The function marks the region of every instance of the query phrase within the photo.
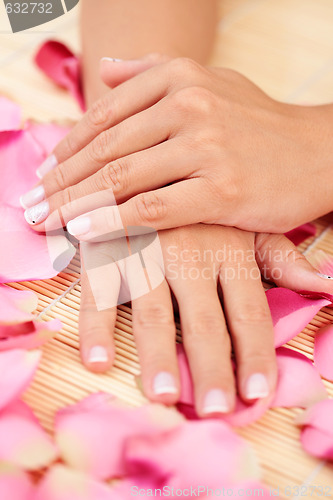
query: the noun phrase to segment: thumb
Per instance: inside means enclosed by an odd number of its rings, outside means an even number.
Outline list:
[[[143,58],[128,60],[124,60],[107,57],[102,58],[100,62],[100,74],[101,78],[106,85],[113,88],[119,85],[125,81],[147,70],[156,65],[168,62],[171,58],[167,56],[156,53],[146,54]]]
[[[274,282],[279,286],[295,290],[305,290],[333,294],[333,279],[320,273],[305,257],[296,247],[294,244],[283,235],[275,234],[266,234],[260,233],[256,235],[256,259],[259,267],[264,278]]]

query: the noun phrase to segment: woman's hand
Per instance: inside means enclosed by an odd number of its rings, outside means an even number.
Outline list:
[[[164,257],[165,281],[161,272],[159,253],[151,251],[145,240],[149,235],[138,236],[131,241],[131,249],[149,249],[143,256],[145,268],[150,281],[158,284],[148,293],[139,294],[142,255],[136,267],[124,260],[124,248],[116,240],[111,243],[83,244],[84,270],[82,277],[82,299],[80,313],[80,331],[81,355],[85,366],[95,371],[106,371],[114,361],[114,347],[112,337],[116,315],[116,307],[119,292],[127,300],[124,290],[131,291],[133,314],[133,330],[141,363],[144,392],[149,399],[172,405],[178,400],[180,388],[175,342],[175,327],[171,295],[171,290],[178,304],[184,344],[194,384],[197,413],[202,417],[228,412],[234,408],[236,390],[245,402],[269,396],[274,389],[277,376],[271,316],[260,277],[260,269],[268,280],[275,280],[278,285],[298,289],[308,289],[332,292],[332,283],[319,277],[308,262],[284,236],[263,234],[257,235],[232,228],[223,228],[216,226],[194,225],[189,227],[159,232],[159,237]],[[237,380],[235,380],[231,359],[231,349],[235,355]],[[117,264],[109,267],[105,264],[113,262]],[[223,310],[218,292],[223,298]]]
[[[199,222],[224,224],[248,230],[282,232],[332,210],[333,186],[333,148],[331,138],[332,106],[304,107],[280,103],[272,99],[239,73],[226,69],[208,69],[190,60],[181,58],[159,63],[140,61],[107,63],[120,75],[119,81],[129,78],[96,102],[69,134],[55,149],[54,154],[39,172],[44,173],[52,167],[56,167],[45,174],[38,188],[21,199],[25,207],[31,207],[25,212],[27,221],[39,230],[45,230],[44,222],[50,213],[73,201],[101,190],[112,190],[118,208],[108,207],[89,216],[93,229],[101,218],[109,220],[109,230],[115,230],[114,211],[118,209],[124,225],[143,225],[163,229]],[[83,201],[66,214],[65,223],[86,211]],[[72,224],[74,235],[77,228]]]

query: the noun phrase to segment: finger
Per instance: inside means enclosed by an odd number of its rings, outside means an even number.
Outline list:
[[[72,219],[89,211],[105,206],[120,203],[137,194],[146,191],[150,186],[153,188],[171,183],[181,171],[186,175],[192,174],[194,166],[182,152],[182,142],[176,139],[171,140],[143,151],[138,152],[107,164],[93,175],[82,181],[54,194],[47,199],[47,213],[51,214],[57,210],[61,211],[61,217],[52,216],[48,221],[46,226],[42,222],[34,227],[38,230],[50,230],[57,229],[56,222],[61,226],[68,223]],[[31,220],[28,215],[27,220]]]
[[[231,259],[223,264],[220,274],[220,280],[223,292],[224,302],[224,309],[226,313],[229,330],[231,334],[237,365],[237,374],[238,390],[243,400],[249,401],[270,396],[276,386],[277,372],[273,335],[273,326],[270,312],[265,293],[261,280],[260,272],[254,259],[254,250],[241,247],[237,252],[237,257]],[[252,251],[253,261],[250,257]]]
[[[283,235],[260,233],[256,235],[255,245],[256,247],[256,258],[260,269],[264,278],[274,282],[279,286],[295,290],[308,290],[333,294],[333,279],[318,272],[290,240]]]
[[[175,340],[176,332],[170,290],[168,285],[165,280],[161,285],[143,296],[132,301],[133,319],[133,330],[138,350],[141,366],[143,387],[146,395],[150,400],[157,401],[166,404],[174,404],[177,400],[179,396],[179,377],[176,352],[176,345]]]
[[[96,101],[69,133],[55,148],[51,157],[47,159],[45,164],[38,169],[38,174],[41,178],[56,165],[63,162],[78,152],[101,133],[113,127],[127,118],[136,114],[148,108],[156,103],[166,95],[170,84],[170,78],[171,76],[167,70],[167,64],[161,64],[153,67],[141,73],[125,82],[106,94],[104,97]]]
[[[235,384],[231,361],[231,345],[224,318],[221,304],[218,298],[215,279],[204,278],[204,269],[197,266],[192,267],[187,265],[184,269],[186,276],[172,281],[172,286],[179,305],[183,341],[188,359],[194,386],[197,414],[202,417],[222,414],[232,410],[235,403]]]
[[[100,295],[106,292],[109,296],[112,295],[114,300],[111,303],[117,304],[120,285],[120,277],[118,272],[114,271],[112,281],[99,280],[100,273],[96,277],[89,275],[83,266],[81,277],[81,299],[79,319],[80,349],[81,358],[84,365],[90,370],[96,372],[104,372],[112,366],[114,359],[114,348],[113,335],[117,312],[117,306],[98,310],[98,304],[102,305],[105,299]]]
[[[102,58],[100,62],[100,74],[101,78],[106,85],[113,88],[127,80],[152,67],[166,62],[170,60],[170,57],[155,53],[151,53],[139,59],[133,60],[122,60],[106,57]]]
[[[124,228],[145,227],[158,230],[183,226],[212,219],[217,219],[216,204],[213,200],[208,198],[202,206],[197,201],[205,198],[205,180],[194,178],[171,185],[161,189],[137,195],[121,205],[97,209],[71,221],[67,225],[67,230],[78,239],[84,241],[100,241],[113,240],[116,236],[116,232]]]

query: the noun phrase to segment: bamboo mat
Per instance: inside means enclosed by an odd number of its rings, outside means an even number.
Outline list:
[[[220,21],[215,51],[212,58],[212,64],[229,66],[245,74],[275,98],[296,102],[319,103],[333,101],[333,40],[332,34],[333,2],[329,0],[222,0],[220,4]],[[138,406],[146,401],[134,382],[140,370],[131,328],[131,310],[124,306],[119,307],[115,332],[116,358],[114,368],[106,374],[98,375],[88,372],[81,364],[78,350],[79,342],[77,325],[80,300],[80,263],[76,257],[67,269],[51,280],[14,284],[12,288],[35,290],[39,299],[37,313],[42,320],[60,318],[64,328],[42,348],[43,354],[40,367],[34,381],[23,397],[34,410],[45,429],[52,433],[54,413],[64,406],[75,402],[92,392],[103,390],[112,392],[130,405]],[[45,79],[31,63],[32,56],[39,44],[47,38],[57,38],[71,45],[74,50],[79,49],[78,34],[77,9],[52,23],[53,33],[47,24],[37,32],[9,35],[2,20],[3,8],[0,1],[0,93],[9,95],[23,106],[24,115],[39,120],[77,120],[80,114],[72,98]],[[300,448],[299,429],[292,423],[300,409],[275,409],[268,411],[264,417],[254,424],[237,432],[253,445],[262,467],[264,483],[273,488],[280,488],[280,498],[298,498],[295,490],[285,488],[303,485],[331,486],[333,492],[333,466],[309,456]],[[333,321],[333,311],[325,307],[304,330],[288,345],[312,359],[314,333],[321,326]],[[333,229],[326,218],[316,221],[317,234],[299,246],[310,257],[313,252],[320,249],[333,256]],[[333,383],[324,382],[331,397],[333,397]],[[323,498],[318,492],[313,492],[311,498]]]

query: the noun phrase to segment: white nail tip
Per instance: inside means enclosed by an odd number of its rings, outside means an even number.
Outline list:
[[[45,199],[45,193],[44,186],[40,185],[20,197],[20,203],[23,208],[26,209],[33,207],[41,202]]]
[[[247,381],[246,388],[246,397],[249,399],[257,399],[267,397],[269,393],[269,388],[268,383],[266,378],[262,373],[256,373],[251,375]]]
[[[30,225],[35,225],[42,222],[48,217],[49,213],[49,205],[47,201],[43,201],[43,202],[25,210],[24,215],[26,222]]]
[[[123,60],[118,58],[104,57],[100,60],[102,61],[109,62],[115,62],[115,63],[119,62],[123,62]]]
[[[320,273],[317,273],[318,276],[324,279],[333,279],[333,277],[331,277],[331,276]]]
[[[225,393],[219,389],[212,389],[206,394],[203,407],[203,414],[223,413],[227,413],[230,409]]]
[[[174,377],[169,373],[167,372],[162,372],[155,376],[155,377],[153,385],[153,388],[155,395],[170,394],[175,394],[179,391],[178,390],[176,386]]]
[[[36,175],[41,179],[50,171],[54,169],[58,164],[58,162],[54,154],[52,154],[44,161],[36,171]]]
[[[102,346],[95,346],[93,347],[92,347],[89,354],[88,361],[91,363],[103,362],[107,362],[108,361],[108,357],[107,350]]]
[[[79,217],[81,218],[74,219],[68,222],[67,226],[67,230],[70,234],[74,236],[81,235],[88,233],[91,227],[91,222],[89,217]]]

